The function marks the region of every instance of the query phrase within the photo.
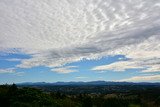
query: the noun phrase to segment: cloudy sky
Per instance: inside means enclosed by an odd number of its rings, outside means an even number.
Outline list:
[[[145,81],[152,82],[160,82],[160,0],[0,0],[0,83],[27,82],[38,82],[43,81],[47,82],[66,81],[91,81],[95,80],[118,81],[126,81],[141,82]]]

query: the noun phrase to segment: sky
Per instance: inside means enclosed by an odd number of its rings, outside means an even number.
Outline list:
[[[98,81],[96,80],[115,81],[142,82],[160,82],[160,0],[0,0],[0,84],[10,83],[33,82],[46,82],[69,81]]]

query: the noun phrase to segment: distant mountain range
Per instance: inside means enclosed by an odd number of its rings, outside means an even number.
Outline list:
[[[36,85],[34,86],[43,85],[159,85],[160,87],[160,82],[153,83],[147,82],[141,82],[137,83],[131,82],[117,82],[103,81],[91,81],[89,82],[57,82],[53,83],[41,82],[29,82],[19,83],[16,85],[27,85],[25,86],[32,85]]]

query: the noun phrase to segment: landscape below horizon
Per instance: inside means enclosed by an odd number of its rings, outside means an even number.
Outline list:
[[[2,0],[0,3],[0,75],[0,84],[7,84],[27,82],[53,82],[62,81],[66,82],[71,81],[96,81],[100,80],[121,82],[125,81],[128,82],[160,82],[160,6],[160,0],[156,0],[152,1],[148,0],[120,0],[118,1],[110,0],[40,0],[36,1],[30,0]]]
[[[138,83],[118,82],[93,81],[95,82],[67,82],[47,83],[43,82],[35,83],[26,83],[7,85],[8,84],[2,85],[0,85],[0,106],[5,107],[160,107],[160,83]]]

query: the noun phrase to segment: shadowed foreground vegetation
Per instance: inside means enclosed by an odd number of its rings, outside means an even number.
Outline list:
[[[160,89],[158,88],[151,88],[143,90],[144,91],[138,90],[133,90],[129,92],[124,93],[116,92],[106,94],[104,93],[83,93],[71,94],[59,92],[52,92],[42,91],[42,90],[38,88],[26,87],[22,87],[16,88],[18,87],[15,84],[11,85],[1,85],[0,88],[0,107],[160,107]]]

